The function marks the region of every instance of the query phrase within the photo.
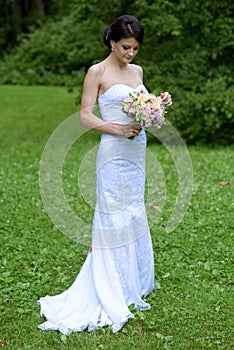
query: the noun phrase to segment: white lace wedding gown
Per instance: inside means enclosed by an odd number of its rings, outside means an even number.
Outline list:
[[[120,330],[128,319],[134,317],[128,308],[129,304],[134,304],[136,309],[150,309],[150,305],[143,300],[153,289],[154,279],[154,266],[152,245],[146,215],[144,201],[145,171],[145,155],[146,139],[145,132],[141,131],[139,135],[132,140],[128,140],[124,137],[102,134],[101,140],[97,157],[96,185],[97,191],[97,202],[93,221],[92,242],[92,248],[89,252],[83,266],[74,282],[69,289],[56,296],[47,296],[39,299],[38,303],[41,307],[41,313],[47,320],[38,327],[43,330],[58,330],[66,335],[72,332],[78,332],[87,328],[89,332],[98,327],[111,325],[114,333]],[[122,102],[133,89],[125,84],[116,84],[99,97],[98,101],[103,120],[110,122],[126,124],[130,122],[129,118],[120,110]],[[146,89],[142,84],[136,89]]]

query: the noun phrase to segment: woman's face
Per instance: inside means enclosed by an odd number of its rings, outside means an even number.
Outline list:
[[[134,38],[133,37],[131,38],[121,39],[119,42],[111,41],[111,46],[112,44],[113,49],[112,53],[116,56],[116,58],[122,62],[123,63],[130,63],[134,57],[135,57],[138,52],[140,45],[138,41]]]

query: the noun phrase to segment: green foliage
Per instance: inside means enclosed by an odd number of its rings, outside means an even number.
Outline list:
[[[70,88],[82,84],[85,72],[89,66],[103,59],[108,53],[102,42],[103,29],[118,16],[124,13],[130,13],[136,16],[143,24],[145,31],[145,37],[143,46],[135,61],[144,68],[144,81],[149,90],[155,93],[163,91],[170,91],[173,97],[174,105],[168,115],[169,120],[175,125],[188,143],[233,143],[233,137],[231,131],[233,127],[233,114],[231,102],[233,98],[233,67],[232,52],[233,42],[232,29],[234,21],[232,15],[232,0],[226,0],[221,2],[210,0],[193,2],[189,0],[165,0],[158,2],[147,0],[135,0],[130,3],[123,0],[106,0],[101,2],[96,0],[73,0],[70,15],[66,15],[61,19],[49,19],[38,29],[20,37],[18,46],[10,55],[6,55],[0,66],[0,84],[25,84],[66,85]],[[60,7],[64,4],[62,0]]]
[[[27,33],[32,30],[40,24],[44,22],[48,15],[54,17],[60,17],[69,11],[72,0],[69,1],[65,0],[26,0],[28,1],[22,0],[15,1],[13,0],[0,0],[1,15],[0,18],[0,58],[4,51],[13,47],[16,45],[20,33]]]
[[[198,142],[204,143],[223,144],[234,143],[234,136],[233,132],[234,122],[233,107],[234,89],[228,88],[224,78],[220,77],[215,80],[208,80],[204,85],[200,92],[188,91],[190,92],[185,92],[181,89],[175,92],[175,99],[179,101],[175,103],[176,113],[172,113],[171,121],[178,130],[181,130],[181,136],[190,143],[194,143]],[[178,94],[183,94],[183,99],[177,99]]]
[[[103,54],[103,47],[100,45],[101,41],[103,24],[99,20],[95,21],[88,19],[80,25],[75,18],[70,15],[59,20],[55,21],[50,20],[39,29],[34,31],[28,35],[21,35],[21,43],[13,55],[8,55],[1,66],[0,71],[2,77],[1,82],[4,84],[9,83],[13,83],[33,85],[37,84],[54,85],[67,85],[71,84],[76,85],[80,84],[84,75],[84,70],[88,62],[92,63],[96,60],[93,51],[97,52],[96,58]],[[87,41],[87,36],[91,39]]]
[[[1,58],[3,52],[7,47],[12,46],[16,43],[17,32],[18,33],[19,33],[21,29],[20,8],[18,4],[13,2],[14,1],[8,0],[9,1],[0,0],[1,15],[0,18],[0,56]]]
[[[76,92],[69,93],[62,87],[35,87],[1,86],[0,91],[2,117],[0,119],[0,146],[2,151],[0,157],[0,235],[1,243],[0,260],[1,266],[0,287],[1,334],[0,343],[5,349],[70,350],[117,349],[176,350],[231,350],[233,346],[233,237],[234,228],[232,219],[233,212],[233,147],[188,147],[193,164],[194,175],[193,196],[184,220],[170,235],[165,232],[165,226],[172,211],[177,192],[175,181],[177,172],[173,161],[168,151],[161,145],[151,142],[149,146],[163,170],[167,185],[167,196],[165,205],[157,224],[151,230],[155,256],[155,288],[147,300],[152,306],[150,311],[142,312],[131,309],[135,315],[118,334],[113,334],[109,327],[99,329],[91,333],[86,332],[76,333],[66,337],[54,331],[43,332],[37,329],[37,325],[42,322],[36,302],[40,296],[57,294],[68,288],[76,276],[86,257],[88,247],[74,243],[53,227],[44,209],[40,196],[38,177],[41,155],[49,137],[57,126],[67,117],[78,110],[74,103]],[[66,178],[66,196],[70,200],[76,191],[78,168],[84,156],[95,146],[100,135],[92,136],[88,132],[84,143],[72,145],[64,171]],[[84,214],[91,224],[92,217],[85,213],[85,206],[76,203],[77,209]],[[229,182],[225,185],[219,184],[224,180]]]

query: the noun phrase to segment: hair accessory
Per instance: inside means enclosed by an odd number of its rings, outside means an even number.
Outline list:
[[[134,35],[131,25],[133,22],[131,23],[129,22],[127,26],[128,26],[130,32],[134,37]]]
[[[111,32],[111,28],[110,27],[107,31],[105,39],[106,39],[107,42],[108,36],[109,36]]]

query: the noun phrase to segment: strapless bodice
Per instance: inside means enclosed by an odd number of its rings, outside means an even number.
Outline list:
[[[130,92],[142,90],[146,91],[145,85],[141,84],[135,89],[127,85],[123,84],[115,84],[108,89],[105,93],[98,98],[99,107],[103,120],[107,122],[123,124],[127,124],[131,122],[131,120],[121,109],[123,100],[128,97]]]

